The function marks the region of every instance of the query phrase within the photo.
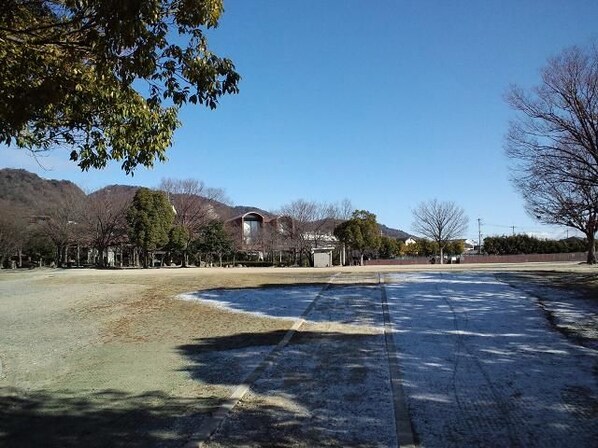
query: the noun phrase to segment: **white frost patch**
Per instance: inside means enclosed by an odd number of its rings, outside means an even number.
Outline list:
[[[178,299],[190,301],[195,301],[232,312],[241,313],[247,313],[264,317],[280,319],[299,319],[308,306],[318,296],[323,286],[309,286],[293,286],[237,289],[217,289],[193,292],[177,295]]]
[[[484,337],[524,337],[524,334],[516,333],[507,333],[503,334],[493,333],[484,333],[467,331],[455,330],[450,330],[445,333],[456,335],[473,336]]]
[[[446,395],[436,394],[432,394],[428,393],[426,394],[413,394],[411,397],[412,399],[417,400],[429,401],[439,403],[450,403],[452,400],[452,398]]]

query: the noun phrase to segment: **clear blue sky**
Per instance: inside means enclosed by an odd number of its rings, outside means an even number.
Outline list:
[[[508,121],[513,115],[502,98],[510,82],[532,87],[539,81],[539,71],[549,57],[572,45],[585,45],[598,41],[598,0],[459,1],[345,0],[225,0],[226,11],[217,30],[210,32],[210,44],[217,54],[233,59],[243,78],[239,95],[224,98],[216,112],[189,106],[182,111],[182,126],[169,153],[169,161],[150,170],[139,168],[133,178],[123,175],[116,164],[104,170],[81,173],[64,152],[56,151],[39,161],[45,168],[20,151],[3,149],[0,167],[26,168],[48,178],[70,179],[89,191],[114,183],[156,186],[163,177],[203,179],[209,186],[224,188],[234,203],[272,210],[298,198],[328,202],[350,199],[355,207],[376,213],[380,222],[395,228],[411,231],[411,210],[421,201],[430,199],[451,200],[462,206],[470,218],[469,237],[477,237],[477,218],[482,218],[484,235],[510,233],[513,224],[517,231],[553,232],[554,236],[564,236],[565,230],[551,230],[531,220],[525,213],[521,199],[510,184],[503,144]]]

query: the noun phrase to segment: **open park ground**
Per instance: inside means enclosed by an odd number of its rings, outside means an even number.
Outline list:
[[[44,270],[0,272],[0,446],[15,447],[38,446],[174,446],[232,447],[237,446],[418,446],[434,447],[461,446],[590,447],[598,441],[598,270],[577,264],[525,264],[521,265],[373,267],[314,269],[271,268],[112,270]]]

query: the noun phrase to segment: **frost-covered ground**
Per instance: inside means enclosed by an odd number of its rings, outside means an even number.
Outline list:
[[[218,447],[247,446],[287,446],[300,447],[328,446],[343,447],[347,446],[376,447],[396,446],[393,405],[383,330],[383,318],[380,306],[380,292],[377,285],[335,285],[324,292],[308,316],[309,321],[281,352],[277,363],[266,370],[253,385],[249,394],[236,407],[208,446]]]
[[[405,398],[414,431],[423,447],[477,446],[492,447],[590,447],[598,440],[598,351],[576,344],[555,329],[535,296],[502,282],[490,273],[421,273],[385,274],[385,284],[392,329],[400,361]],[[396,446],[395,422],[382,303],[382,292],[374,274],[340,274],[326,290],[319,286],[301,286],[209,291],[183,297],[188,300],[198,300],[239,313],[256,313],[274,318],[305,318],[306,322],[285,347],[280,348],[275,361],[262,370],[243,399],[239,402],[206,446],[219,447],[246,446]],[[224,365],[223,372],[243,366],[257,367],[273,348],[272,338],[280,340],[285,334],[259,336],[240,335],[240,345],[217,351],[213,360],[202,359],[207,366]],[[559,306],[571,316],[586,317],[594,311],[564,297]]]
[[[389,275],[387,288],[390,308],[396,330],[395,337],[404,377],[404,387],[414,428],[424,447],[465,446],[586,447],[595,446],[598,439],[598,355],[596,351],[573,344],[560,333],[553,330],[535,299],[522,291],[511,287],[488,274],[429,273],[421,274]]]
[[[234,312],[244,312],[266,317],[294,319],[299,318],[305,310],[322,289],[322,285],[303,285],[299,286],[284,286],[235,289],[214,289],[178,295],[181,300],[195,300]]]
[[[234,311],[267,314],[274,318],[291,317],[299,318],[311,304],[305,323],[285,347],[280,349],[275,363],[269,366],[251,386],[251,390],[235,408],[207,445],[216,447],[227,446],[376,446],[383,447],[396,445],[393,405],[384,337],[384,321],[380,304],[381,295],[376,275],[345,276],[340,284],[336,282],[322,292],[322,287],[303,286],[284,288],[248,289],[240,291],[215,290],[182,297],[188,300],[198,300]],[[259,357],[263,357],[260,347],[251,344],[243,350]],[[239,357],[236,350],[228,356]]]
[[[566,335],[585,346],[598,350],[598,297],[588,297],[580,293],[578,289],[567,289],[563,287],[557,288],[546,279],[533,273],[499,273],[496,277],[536,297],[539,305],[546,313],[552,324]]]

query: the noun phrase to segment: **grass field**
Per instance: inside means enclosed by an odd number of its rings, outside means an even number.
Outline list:
[[[219,350],[232,350],[248,345],[247,338],[254,338],[254,345],[265,347],[276,345],[295,321],[291,319],[272,319],[250,313],[234,313],[198,302],[178,300],[177,294],[216,288],[250,288],[282,285],[326,285],[337,271],[356,279],[364,275],[369,278],[378,271],[459,270],[459,265],[443,267],[302,269],[173,269],[97,271],[93,270],[39,270],[23,272],[0,272],[0,446],[179,446],[192,437],[204,420],[256,366],[252,360],[226,360],[213,356],[198,362],[198,347],[208,342]],[[483,266],[478,269],[511,271],[569,289],[574,287],[594,298],[598,282],[593,268],[583,266],[538,264],[519,266]]]

